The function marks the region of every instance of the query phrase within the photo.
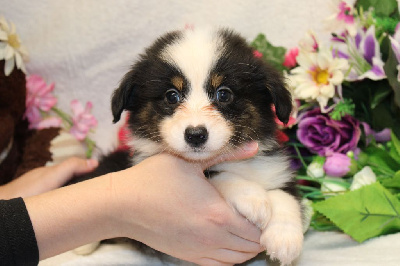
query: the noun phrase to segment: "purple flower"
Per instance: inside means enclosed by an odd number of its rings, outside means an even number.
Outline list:
[[[322,156],[329,156],[335,153],[346,153],[355,149],[360,138],[361,132],[359,125],[359,121],[349,115],[344,116],[341,120],[334,120],[326,113],[321,113],[320,108],[315,108],[315,109],[308,111],[301,116],[298,124],[297,137],[301,143],[307,147],[312,152]]]
[[[342,177],[346,175],[350,170],[351,160],[347,155],[340,153],[333,153],[333,154],[327,157],[325,163],[324,162],[323,168],[325,172],[328,176],[337,177]]]
[[[367,138],[366,140],[367,144],[368,145],[371,139],[369,138],[374,138],[376,142],[386,142],[391,140],[391,130],[390,128],[386,128],[378,132],[373,130],[370,126],[370,125],[365,122],[360,123],[363,125],[364,131]]]
[[[348,60],[351,68],[346,80],[353,81],[368,78],[372,80],[380,80],[386,78],[386,76],[383,68],[384,64],[381,57],[380,46],[378,41],[375,36],[375,27],[371,25],[367,30],[359,29],[355,37],[346,36],[337,38],[332,40],[334,42],[335,46],[333,50],[334,55],[340,58],[344,58]],[[339,41],[335,40],[337,39],[342,39]]]

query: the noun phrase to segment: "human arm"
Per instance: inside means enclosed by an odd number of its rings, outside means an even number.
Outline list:
[[[81,245],[107,238],[128,237],[138,240],[160,251],[182,259],[201,264],[229,264],[238,263],[251,258],[263,249],[259,245],[260,230],[233,211],[204,177],[203,170],[217,161],[201,165],[190,163],[167,154],[161,154],[152,157],[133,167],[123,171],[109,174],[44,194],[24,199],[36,234],[41,259],[46,258]],[[258,151],[254,146],[247,150],[235,152],[227,158],[219,158],[216,160],[243,159],[252,156]]]

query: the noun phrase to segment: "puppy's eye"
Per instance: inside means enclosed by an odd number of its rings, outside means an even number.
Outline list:
[[[179,102],[181,97],[179,92],[175,89],[170,89],[166,92],[165,97],[166,99],[169,104],[175,104]]]
[[[229,88],[225,86],[221,86],[221,87],[217,89],[216,95],[216,99],[220,102],[224,103],[228,103],[228,102],[232,101],[233,97],[233,93],[232,92]]]

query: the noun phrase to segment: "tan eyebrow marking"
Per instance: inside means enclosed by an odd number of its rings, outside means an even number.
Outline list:
[[[215,88],[219,87],[222,82],[224,78],[223,76],[217,74],[213,74],[211,78],[211,85]]]
[[[184,82],[183,78],[178,76],[176,76],[172,78],[171,81],[174,86],[179,90],[182,91]]]

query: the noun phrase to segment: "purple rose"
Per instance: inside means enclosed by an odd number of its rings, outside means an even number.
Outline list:
[[[301,143],[307,147],[312,152],[322,156],[329,156],[335,153],[347,153],[347,152],[355,149],[360,138],[361,132],[359,125],[359,121],[349,115],[344,116],[341,120],[333,120],[327,113],[321,113],[320,108],[316,108],[307,112],[300,117],[300,121],[298,124],[297,137]]]
[[[350,170],[351,163],[351,159],[346,155],[341,153],[333,153],[332,155],[327,157],[325,163],[324,162],[323,168],[325,172],[328,176],[337,177],[342,177],[346,175]]]

